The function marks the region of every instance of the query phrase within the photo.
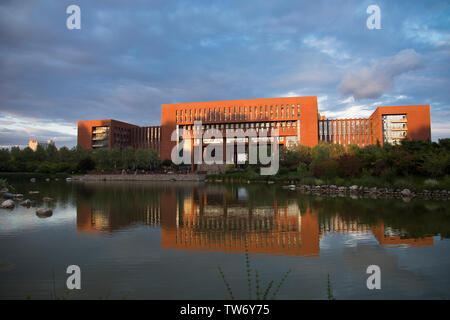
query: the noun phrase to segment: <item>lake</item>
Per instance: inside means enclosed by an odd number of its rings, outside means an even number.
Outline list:
[[[447,201],[379,199],[359,199],[305,195],[298,192],[282,189],[280,185],[248,184],[217,184],[178,182],[46,182],[40,179],[35,183],[24,181],[11,181],[17,192],[36,200],[38,207],[49,207],[54,211],[52,217],[42,218],[35,215],[36,209],[17,206],[12,210],[0,209],[0,299],[50,299],[55,297],[70,299],[228,299],[228,294],[219,267],[229,284],[235,298],[249,299],[246,265],[247,251],[251,269],[251,299],[257,297],[254,269],[258,269],[259,291],[264,291],[270,281],[274,281],[271,294],[281,279],[290,271],[276,294],[275,299],[327,299],[329,291],[337,299],[450,299],[450,211]],[[81,269],[81,290],[68,291],[66,287],[68,265],[78,265]],[[378,265],[381,271],[381,290],[368,290],[366,283],[369,274],[365,272],[369,265]],[[55,200],[48,203],[42,201],[44,196]],[[28,194],[36,189],[40,194]]]

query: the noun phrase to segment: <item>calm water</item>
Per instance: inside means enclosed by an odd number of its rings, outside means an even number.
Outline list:
[[[0,299],[49,299],[55,290],[58,296],[65,295],[66,272],[67,265],[78,264],[82,272],[82,290],[68,294],[67,299],[118,299],[223,299],[227,297],[225,287],[218,271],[220,265],[237,298],[248,298],[244,251],[246,238],[252,266],[258,269],[263,287],[271,280],[278,281],[288,269],[292,270],[276,299],[327,299],[327,276],[330,275],[333,294],[338,299],[450,299],[450,210],[447,202],[414,200],[408,203],[397,200],[377,200],[305,196],[276,186],[254,185],[215,185],[180,183],[113,183],[49,182],[25,183],[15,182],[17,191],[37,200],[39,206],[44,206],[41,197],[48,196],[56,200],[50,205],[54,215],[46,219],[37,217],[34,208],[17,207],[13,210],[0,210]],[[366,267],[373,264],[381,267],[382,290],[368,290],[366,286]],[[40,190],[40,195],[28,195],[29,190]]]

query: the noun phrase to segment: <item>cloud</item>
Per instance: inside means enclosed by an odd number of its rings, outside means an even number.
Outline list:
[[[344,51],[343,46],[340,41],[333,37],[318,38],[314,36],[307,36],[302,42],[309,47],[314,48],[327,55],[335,59],[349,59],[350,57],[348,53]]]
[[[394,88],[394,78],[402,74],[419,68],[421,59],[414,49],[407,49],[400,52],[394,56],[383,58],[372,63],[371,67],[364,67],[358,70],[348,72],[343,78],[340,84],[339,89],[341,93],[346,95],[351,94],[357,100],[368,98],[378,98],[382,96],[384,92]]]
[[[18,145],[22,147],[26,145],[31,138],[35,138],[40,141],[55,140],[57,148],[64,145],[73,146],[76,144],[77,136],[77,130],[74,124],[69,123],[65,123],[61,121],[50,121],[46,119],[41,119],[22,117],[12,114],[0,113],[0,145],[1,147],[5,146]]]
[[[426,24],[421,24],[407,20],[403,25],[402,30],[406,37],[413,41],[420,42],[434,46],[440,47],[443,46],[450,46],[450,32],[447,30],[437,30],[433,28]]]
[[[352,106],[346,107],[343,109],[337,110],[335,111],[327,109],[329,110],[319,111],[328,118],[332,119],[347,118],[367,118],[374,112],[375,108],[371,106],[363,105],[354,105]]]
[[[411,1],[407,5],[394,1],[385,2],[382,9],[386,13],[381,30],[373,31],[366,29],[366,5],[357,0],[350,0],[340,3],[339,7],[329,5],[328,0],[271,2],[230,0],[225,2],[194,0],[167,1],[163,0],[136,0],[131,4],[119,0],[101,1],[77,0],[82,12],[82,30],[67,30],[65,9],[72,1],[0,1],[0,114],[10,114],[10,118],[0,120],[20,122],[26,117],[37,126],[48,130],[49,122],[75,128],[78,120],[112,118],[144,126],[161,124],[161,105],[166,103],[261,98],[284,96],[327,96],[327,100],[319,101],[319,109],[339,113],[355,105],[356,97],[377,96],[376,101],[383,105],[396,104],[431,104],[432,120],[446,121],[449,108],[450,92],[447,88],[450,80],[448,41],[448,5],[445,0]],[[13,132],[2,134],[1,138],[24,146],[30,137],[16,126]],[[415,57],[415,52],[420,52],[423,67],[410,74],[403,73],[415,67],[395,60]],[[362,73],[362,61],[376,61]],[[350,69],[354,74],[346,81],[342,81]],[[403,48],[412,48],[409,53],[398,54]],[[394,101],[395,95],[408,97]],[[336,89],[342,83],[343,95]],[[50,138],[57,136],[49,133],[42,136]],[[0,122],[1,129],[9,123]]]

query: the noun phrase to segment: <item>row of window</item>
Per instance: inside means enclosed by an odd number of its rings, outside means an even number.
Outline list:
[[[157,148],[159,147],[160,135],[160,127],[143,127],[139,128],[134,128],[134,138],[133,140],[136,147],[140,147],[145,146],[153,148]]]
[[[364,141],[368,140],[373,139],[373,133],[372,120],[366,119],[350,119],[346,120],[319,120],[319,140],[323,141],[327,141],[332,143],[336,143],[340,144],[342,139],[345,146],[351,143],[355,143],[359,145],[364,146]]]
[[[341,136],[342,135],[369,135],[369,129],[372,130],[371,120],[365,119],[352,119],[348,120],[319,120],[319,135],[331,136],[332,135],[336,136],[337,135]],[[368,124],[370,120],[370,125]]]
[[[400,114],[398,115],[382,115],[383,133],[383,140],[385,143],[396,144],[401,143],[399,142],[407,136],[406,114]]]
[[[268,122],[246,123],[237,123],[215,124],[202,124],[202,130],[215,129],[221,130],[226,129],[248,129],[252,128],[256,129],[261,128],[291,128],[289,127],[295,128],[298,121],[280,121],[276,122]],[[195,125],[179,125],[178,128],[180,129],[193,130]],[[197,130],[201,129],[198,126],[196,129]]]
[[[300,104],[291,104],[293,105],[258,106],[248,106],[250,107],[244,106],[224,107],[197,109],[177,109],[175,115],[176,119],[176,123],[189,122],[200,120],[207,121],[245,120],[270,119],[281,117],[292,118],[300,117]]]

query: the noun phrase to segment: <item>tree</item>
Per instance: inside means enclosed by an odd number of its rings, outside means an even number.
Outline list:
[[[172,167],[172,163],[173,164],[171,160],[169,159],[164,159],[162,162],[162,166],[165,167]]]
[[[116,169],[122,168],[121,150],[119,148],[115,147],[115,148],[108,149],[110,163],[109,168],[111,170],[118,170]]]
[[[361,172],[362,165],[360,160],[357,156],[348,154],[345,154],[338,159],[339,169],[339,175],[343,177],[353,177],[358,176]]]
[[[47,155],[46,151],[42,146],[38,144],[37,148],[35,152],[35,158],[36,160],[41,162],[46,160],[47,159]]]
[[[58,151],[56,147],[53,143],[49,143],[47,147],[45,151],[46,151],[46,159],[53,161],[57,160],[57,155]]]
[[[449,173],[450,165],[450,156],[448,152],[443,150],[436,154],[430,154],[425,157],[424,161],[420,166],[424,173],[434,178],[445,175],[447,173]]]
[[[160,168],[161,166],[161,161],[159,157],[157,152],[154,150],[150,150],[149,152],[149,156],[150,170],[155,170]]]
[[[138,169],[145,170],[154,170],[160,167],[161,163],[161,162],[156,151],[152,150],[139,150],[137,151],[136,152],[136,164]]]
[[[93,154],[93,159],[97,165],[97,169],[104,170],[110,170],[111,168],[111,163],[109,155],[108,149],[103,148],[99,148],[98,150],[97,148]]]
[[[133,147],[129,146],[122,150],[122,168],[125,169],[130,169],[134,170],[136,167],[136,162],[135,153]]]
[[[80,160],[77,166],[77,170],[84,173],[95,169],[96,165],[96,163],[90,158],[86,158],[81,160]]]

